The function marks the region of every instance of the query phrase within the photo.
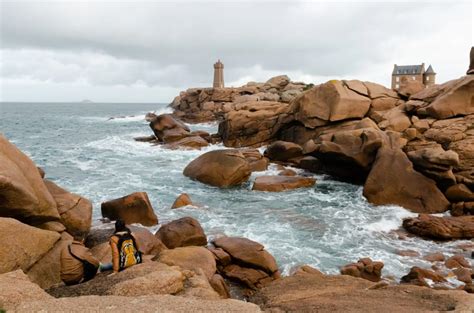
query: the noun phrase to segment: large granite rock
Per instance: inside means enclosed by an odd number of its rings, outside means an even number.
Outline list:
[[[155,259],[160,262],[172,266],[178,266],[184,269],[193,270],[191,271],[198,272],[200,268],[209,280],[212,278],[216,271],[216,261],[214,257],[213,253],[204,247],[190,246],[186,247],[182,247],[166,250],[157,255]]]
[[[2,186],[0,193],[0,217],[12,217],[31,225],[38,225],[50,221],[58,221],[60,217],[56,207],[56,203],[46,187],[38,170],[30,158],[23,153],[6,139],[3,135],[0,135],[0,186]]]
[[[24,274],[22,270],[16,270],[8,273],[0,274],[0,308],[9,312],[14,312],[19,305],[26,302],[45,301],[53,299],[53,297],[48,294],[36,284],[30,281],[27,275]]]
[[[344,85],[344,81],[332,80],[329,82],[316,86],[297,97],[291,104],[296,108],[296,119],[301,122],[307,127],[313,128],[316,126],[320,126],[325,123],[320,121],[339,121],[347,119],[361,118],[365,116],[369,110],[371,102],[369,98],[356,92]]]
[[[164,114],[157,116],[150,122],[150,126],[158,140],[162,142],[168,143],[182,139],[186,137],[190,134],[190,129],[183,123],[174,117],[170,114]]]
[[[301,146],[297,144],[291,142],[279,141],[275,141],[267,147],[263,155],[273,161],[286,161],[293,158],[300,157],[304,154]]]
[[[89,200],[78,195],[71,193],[55,184],[53,181],[45,180],[46,186],[56,202],[59,213],[61,217],[61,222],[66,228],[69,233],[81,232],[86,233],[90,230],[92,219],[92,204]]]
[[[447,210],[449,203],[445,197],[437,187],[434,181],[415,171],[412,164],[406,155],[400,148],[383,147],[378,150],[376,159],[369,174],[365,183],[363,193],[369,202],[379,205],[384,205],[393,204],[402,206],[416,213],[439,213]]]
[[[441,217],[425,214],[421,214],[417,217],[413,218],[408,218],[403,221],[403,227],[408,231],[418,236],[441,240],[466,239],[470,239],[474,238],[474,216],[445,217]]]
[[[101,204],[101,208],[102,216],[113,220],[122,219],[127,224],[140,223],[145,226],[152,226],[158,224],[158,219],[154,211],[146,192],[136,192],[118,199],[106,201]]]
[[[400,285],[380,287],[380,283],[374,283],[366,280],[345,275],[334,276],[308,272],[300,272],[295,275],[276,280],[257,292],[250,300],[260,305],[263,310],[270,312],[360,312],[429,312],[451,310],[462,312],[469,312],[474,305],[474,300],[472,296],[463,291],[443,291],[406,285]]]
[[[10,218],[0,218],[0,237],[2,241],[2,245],[0,245],[0,258],[3,262],[0,262],[0,273],[3,273],[15,270],[19,268],[25,271],[29,269],[52,249],[61,236],[56,232],[39,229],[22,223],[17,220]]]
[[[239,185],[247,181],[250,176],[251,172],[249,164],[242,153],[238,150],[214,150],[203,154],[187,165],[183,172],[184,175],[191,178],[210,185],[220,187],[229,187]]]
[[[243,266],[250,267],[262,270],[267,273],[272,275],[278,272],[278,267],[273,256],[264,249],[264,246],[256,242],[246,238],[232,237],[222,237],[214,240],[213,244],[228,253],[235,262]]]
[[[207,238],[201,226],[198,221],[191,217],[185,217],[180,219],[172,221],[164,225],[159,229],[155,235],[162,242],[170,249],[173,249],[178,247],[193,246],[205,246],[207,243]]]

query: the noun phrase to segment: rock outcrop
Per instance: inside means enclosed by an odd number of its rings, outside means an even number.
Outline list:
[[[51,181],[45,180],[46,186],[53,197],[57,205],[58,212],[61,218],[61,222],[69,233],[74,233],[79,232],[88,233],[90,229],[92,221],[92,203],[87,199],[76,194],[71,193],[60,187]]]
[[[191,199],[187,193],[181,193],[183,194],[179,195],[170,208],[175,209],[190,205],[193,205]]]
[[[403,221],[403,227],[408,231],[418,236],[441,240],[464,239],[470,239],[474,238],[474,216],[444,217],[439,217],[426,214],[421,214],[415,218],[408,218]]]
[[[193,246],[205,246],[207,243],[207,237],[198,221],[191,217],[185,217],[180,219],[172,221],[164,225],[159,229],[155,235],[164,244],[170,249],[173,249],[178,247]]]
[[[294,275],[272,282],[251,297],[251,301],[260,305],[263,310],[271,312],[376,312],[384,311],[391,312],[425,312],[451,310],[462,312],[469,312],[474,306],[474,301],[472,296],[463,291],[444,291],[406,285],[398,286],[382,285],[362,279],[344,275],[335,276],[322,274],[318,272],[299,271]]]
[[[38,225],[50,221],[59,221],[60,217],[54,200],[47,188],[36,166],[29,157],[8,141],[4,136],[0,134],[0,186],[2,186],[0,196],[0,217],[11,217],[31,225]]]
[[[384,265],[382,262],[375,262],[368,258],[361,258],[357,263],[352,263],[344,266],[340,269],[341,275],[348,275],[365,279],[373,282],[377,282],[381,280],[381,272]]]
[[[139,223],[145,226],[152,226],[158,224],[158,219],[154,211],[146,192],[136,192],[118,199],[106,201],[101,204],[101,208],[102,216],[113,220],[122,219],[126,224]]]
[[[247,181],[251,174],[251,170],[248,162],[243,154],[238,150],[214,150],[203,154],[187,165],[183,172],[184,175],[192,179],[197,180],[203,183],[223,188],[239,185]]]

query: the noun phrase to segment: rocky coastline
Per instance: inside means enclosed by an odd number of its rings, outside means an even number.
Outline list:
[[[88,234],[86,244],[101,262],[111,261],[108,239],[113,231],[107,224],[92,228],[92,203],[86,198],[69,192],[48,179],[47,174],[5,137],[0,136],[0,236],[3,242],[0,251],[0,269],[0,309],[10,312],[111,311],[132,301],[137,310],[148,312],[163,311],[268,312],[378,312],[382,307],[391,312],[436,311],[472,312],[474,305],[473,267],[469,260],[474,254],[474,244],[461,246],[462,253],[448,257],[437,251],[422,257],[432,264],[431,268],[414,266],[399,282],[383,272],[383,262],[365,257],[341,267],[339,275],[327,275],[303,263],[286,277],[282,277],[277,261],[261,244],[249,238],[227,237],[208,238],[198,220],[188,216],[164,224],[154,233],[144,226],[159,225],[159,220],[145,192],[137,192],[101,203],[103,220],[121,218],[132,226],[145,256],[145,262],[115,275],[101,274],[89,282],[74,286],[62,285],[59,275],[59,253],[72,239],[70,233],[81,231]],[[251,189],[257,192],[278,192],[298,188],[308,188],[318,183],[310,174],[326,174],[338,179],[363,186],[363,195],[374,205],[398,205],[420,215],[400,221],[400,241],[405,236],[418,236],[426,240],[474,239],[474,75],[467,75],[455,80],[425,88],[413,82],[404,82],[398,92],[374,83],[351,80],[333,80],[317,86],[293,82],[286,76],[277,76],[264,83],[250,83],[238,88],[195,88],[181,93],[171,104],[174,114],[146,115],[154,135],[135,139],[172,149],[199,149],[220,142],[227,148],[204,153],[183,168],[183,175],[213,187],[224,188],[239,186],[249,181],[252,172],[265,171],[272,162],[279,166],[279,175],[258,176]],[[190,130],[186,123],[205,122],[219,121],[218,134]],[[193,205],[190,196],[182,193],[170,207],[174,209]],[[419,252],[410,250],[397,252],[409,256]],[[298,174],[292,167],[304,170]]]

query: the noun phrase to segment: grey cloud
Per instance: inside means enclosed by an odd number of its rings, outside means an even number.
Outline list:
[[[250,3],[189,2],[171,3],[134,2],[90,3],[2,2],[1,41],[2,49],[13,55],[2,66],[2,77],[27,77],[40,80],[63,81],[88,80],[91,84],[110,85],[130,85],[139,81],[152,86],[167,86],[177,88],[208,84],[212,71],[212,63],[218,58],[224,60],[226,80],[237,81],[244,76],[256,76],[257,72],[244,74],[259,65],[265,72],[296,73],[312,76],[348,76],[363,75],[366,79],[381,77],[380,73],[371,73],[372,69],[398,62],[414,62],[447,60],[453,55],[445,45],[451,41],[457,48],[471,45],[469,32],[455,27],[472,27],[470,4],[465,2],[446,3],[352,3],[268,2]],[[446,29],[451,28],[451,38],[438,37]],[[451,67],[446,76],[456,74],[461,69]],[[14,51],[30,51],[30,56],[25,52],[23,58]],[[403,46],[416,47],[415,51],[405,51]],[[40,59],[35,62],[24,59],[33,56]],[[449,51],[452,55],[440,57],[440,53]],[[456,50],[456,56],[466,52]],[[47,60],[43,65],[40,60]]]

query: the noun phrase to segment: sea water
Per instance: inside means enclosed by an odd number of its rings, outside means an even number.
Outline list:
[[[169,150],[146,143],[134,141],[134,137],[151,135],[152,131],[143,117],[147,112],[154,111],[158,114],[171,111],[163,104],[33,103],[0,103],[0,132],[29,156],[46,171],[46,177],[72,192],[79,194],[91,200],[94,207],[93,224],[101,226],[100,202],[117,198],[138,191],[147,192],[161,224],[186,216],[192,216],[200,222],[209,238],[225,235],[246,237],[261,243],[274,255],[283,273],[288,274],[296,265],[309,264],[327,273],[339,273],[339,267],[365,256],[385,263],[383,274],[399,278],[408,272],[412,266],[430,267],[431,263],[424,261],[421,256],[433,252],[442,252],[448,255],[461,252],[456,246],[467,241],[454,241],[443,243],[428,241],[414,237],[401,240],[393,230],[400,228],[403,218],[417,215],[397,206],[376,206],[369,204],[362,195],[362,187],[337,181],[328,176],[314,175],[318,182],[314,187],[276,193],[251,191],[252,181],[259,175],[278,173],[276,166],[271,166],[267,172],[253,173],[248,183],[236,188],[220,189],[190,180],[181,173],[188,163],[207,151],[226,148],[221,145],[213,145],[202,150]],[[188,193],[198,208],[169,209],[176,197],[183,192]],[[217,131],[217,123],[190,125],[193,130]],[[396,250],[414,250],[420,253],[420,257],[405,257],[397,254]],[[156,232],[158,226],[150,229]]]

